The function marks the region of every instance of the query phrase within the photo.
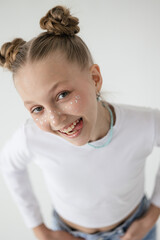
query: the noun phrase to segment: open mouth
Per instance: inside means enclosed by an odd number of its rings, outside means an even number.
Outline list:
[[[65,129],[62,131],[59,130],[57,131],[64,135],[68,137],[77,137],[80,133],[83,127],[83,120],[84,119],[80,118],[78,120],[73,123],[75,124],[70,125],[72,126],[67,129]]]

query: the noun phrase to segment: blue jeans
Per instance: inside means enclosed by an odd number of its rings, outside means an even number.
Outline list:
[[[76,230],[73,229],[64,223],[59,217],[58,213],[54,210],[53,213],[53,223],[52,228],[54,231],[59,230],[63,230],[68,232],[74,236],[77,237],[81,237],[87,240],[117,240],[121,239],[119,237],[124,235],[127,230],[133,221],[137,219],[143,215],[146,212],[150,205],[150,201],[147,199],[146,195],[144,195],[138,208],[134,214],[127,220],[121,224],[117,227],[110,231],[101,232],[97,232],[92,234],[89,234]],[[156,240],[156,225],[154,225],[154,226],[147,234],[142,240]]]

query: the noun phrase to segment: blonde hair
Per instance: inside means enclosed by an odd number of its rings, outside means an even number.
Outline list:
[[[80,30],[78,25],[79,21],[78,18],[71,16],[69,9],[62,6],[56,6],[47,12],[47,13],[40,21],[40,25],[42,29],[47,31],[40,34],[36,37],[27,42],[21,38],[17,38],[10,42],[4,43],[1,48],[0,53],[0,66],[6,68],[12,72],[14,76],[18,70],[24,66],[27,62],[32,63],[35,61],[41,60],[54,53],[58,51],[64,55],[68,61],[73,62],[77,62],[82,69],[89,66],[93,64],[93,60],[90,52],[87,46],[80,37],[76,35]]]

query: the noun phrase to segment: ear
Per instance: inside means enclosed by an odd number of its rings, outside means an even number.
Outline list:
[[[90,67],[90,71],[92,79],[95,83],[96,91],[96,92],[100,92],[102,85],[102,81],[103,83],[101,74],[100,70],[100,67],[96,64],[94,64]]]

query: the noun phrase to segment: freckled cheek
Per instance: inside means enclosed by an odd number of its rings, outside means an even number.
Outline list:
[[[80,112],[83,112],[83,104],[84,106],[82,99],[77,99],[73,100],[69,102],[63,106],[63,112],[67,113],[68,114],[76,114],[74,115],[78,114],[78,116]]]
[[[40,129],[44,130],[48,128],[48,124],[46,119],[44,118],[40,118],[42,117],[36,118],[37,117],[34,118],[33,116],[33,119],[36,124]]]

